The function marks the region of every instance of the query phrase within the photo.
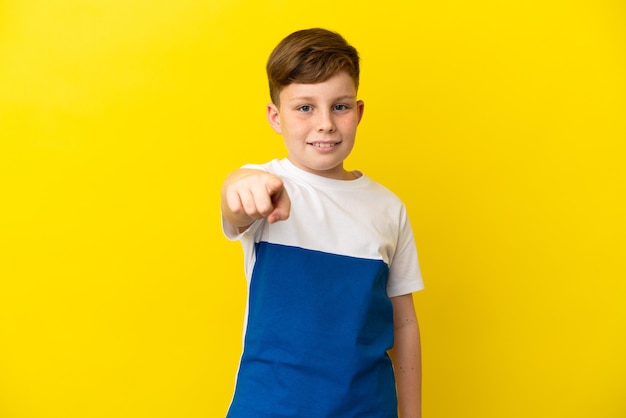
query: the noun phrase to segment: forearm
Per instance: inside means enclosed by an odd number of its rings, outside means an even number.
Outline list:
[[[394,347],[390,352],[396,377],[396,383],[398,395],[399,418],[421,418],[422,402],[422,378],[421,355],[421,347],[419,326],[414,313],[404,316],[400,316],[396,322],[395,326],[394,335],[395,340]],[[405,309],[412,311],[412,299],[406,304],[410,303],[410,307]]]

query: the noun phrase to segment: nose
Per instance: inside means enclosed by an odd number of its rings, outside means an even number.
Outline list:
[[[320,133],[326,132],[330,132],[330,133],[334,132],[336,128],[334,120],[332,114],[328,110],[323,112],[319,112],[318,116],[317,125],[317,131]]]

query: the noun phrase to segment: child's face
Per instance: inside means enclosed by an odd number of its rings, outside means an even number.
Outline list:
[[[283,135],[288,154],[288,159],[297,167],[311,173],[330,178],[341,179],[353,179],[352,175],[343,168],[343,162],[352,150],[355,140],[356,130],[363,113],[364,103],[356,100],[356,90],[352,79],[347,72],[340,72],[324,82],[312,84],[291,83],[280,92],[280,107],[270,103],[267,110],[269,122],[276,132]]]

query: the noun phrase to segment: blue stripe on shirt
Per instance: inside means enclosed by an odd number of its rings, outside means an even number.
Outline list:
[[[256,245],[256,260],[250,284],[248,322],[235,395],[228,414],[228,418],[325,417],[373,417],[377,418],[396,417],[397,405],[393,370],[386,352],[393,344],[393,317],[391,303],[386,292],[388,268],[384,261],[344,256],[265,242]]]

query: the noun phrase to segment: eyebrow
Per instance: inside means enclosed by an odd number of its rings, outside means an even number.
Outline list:
[[[288,100],[289,102],[296,101],[314,101],[315,99],[314,97],[310,96],[297,96]],[[352,100],[356,100],[356,96],[354,95],[343,95],[332,99],[334,100],[331,101]]]

